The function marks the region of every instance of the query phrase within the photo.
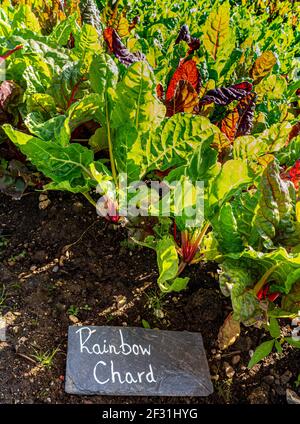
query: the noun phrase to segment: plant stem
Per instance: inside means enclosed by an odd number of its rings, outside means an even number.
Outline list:
[[[256,284],[253,290],[256,295],[258,294],[258,293],[267,282],[267,281],[269,277],[278,266],[280,264],[275,264],[270,268],[269,268]]]
[[[111,135],[111,131],[109,118],[108,107],[107,94],[106,96],[105,109],[106,121],[107,133],[109,152],[110,160],[111,164],[112,174],[115,184],[117,184],[117,175],[114,158],[113,153],[113,149]]]
[[[95,207],[96,207],[96,203],[93,199],[88,192],[84,192],[86,193],[82,193],[91,204]]]
[[[181,274],[185,268],[187,264],[186,262],[182,261],[181,261],[178,268],[177,276]]]

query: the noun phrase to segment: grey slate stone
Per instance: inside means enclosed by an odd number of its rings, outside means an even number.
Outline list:
[[[68,347],[65,389],[67,393],[86,395],[93,394],[110,395],[167,396],[207,396],[213,392],[208,365],[201,335],[200,333],[154,330],[139,328],[121,327],[89,327],[69,326]]]

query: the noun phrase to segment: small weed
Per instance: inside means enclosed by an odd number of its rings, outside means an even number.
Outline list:
[[[297,378],[297,379],[294,384],[295,384],[296,388],[299,388],[300,386],[300,373]]]
[[[0,289],[0,309],[5,308],[6,306],[5,302],[7,298],[7,295],[5,285],[2,285],[2,289]]]
[[[72,315],[76,317],[78,316],[79,312],[79,307],[72,305],[68,308],[67,313],[69,314],[67,315]]]
[[[147,292],[146,295],[148,299],[148,305],[149,309],[152,309],[156,318],[161,319],[164,317],[163,306],[164,302],[163,299],[165,295],[166,294],[158,293],[154,290]]]
[[[18,261],[26,257],[27,253],[25,250],[16,255],[11,256],[8,260],[8,262],[9,264],[13,264]]]
[[[232,380],[231,379],[227,379],[229,380],[217,381],[215,384],[216,391],[218,395],[222,398],[223,398],[226,403],[230,403],[232,397],[231,388],[232,384]]]
[[[2,249],[3,250],[4,250],[8,244],[8,240],[3,236],[0,236],[0,253]]]
[[[82,308],[81,306],[80,309],[86,311],[91,311],[92,310],[92,306],[91,308],[90,306],[86,304],[86,306],[85,304]]]
[[[59,351],[60,349],[58,348],[56,348],[51,351],[44,351],[46,352],[35,350],[35,354],[31,355],[41,366],[47,368],[51,368],[53,364],[53,360],[55,356]]]

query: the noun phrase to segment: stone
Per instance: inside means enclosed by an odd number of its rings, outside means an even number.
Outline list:
[[[199,333],[171,331],[126,327],[121,327],[69,326],[67,362],[65,384],[65,391],[70,394],[93,395],[127,395],[162,396],[207,396],[214,392],[201,334]]]
[[[75,324],[79,322],[79,319],[74,315],[69,315],[69,320],[73,323]]]
[[[234,355],[232,359],[232,365],[236,365],[240,362],[241,358],[240,355]]]
[[[286,370],[282,376],[280,377],[280,381],[282,385],[286,385],[291,379],[293,377],[293,373],[289,370]]]
[[[300,406],[300,398],[293,390],[289,389],[287,389],[286,392],[286,399],[288,404],[299,404]]]
[[[226,362],[223,363],[225,364],[223,364],[226,376],[231,379],[234,376],[235,372],[231,365]]]
[[[264,377],[263,376],[263,380],[266,384],[271,385],[273,384],[275,379],[273,375],[268,375]]]

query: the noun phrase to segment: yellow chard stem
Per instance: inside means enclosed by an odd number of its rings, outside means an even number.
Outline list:
[[[255,294],[257,295],[258,293],[267,282],[267,281],[269,277],[279,265],[280,264],[274,264],[271,268],[266,271],[265,273],[256,284],[253,289]]]

